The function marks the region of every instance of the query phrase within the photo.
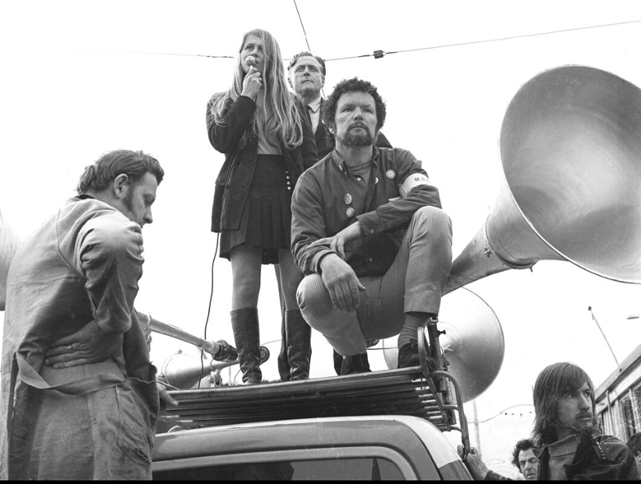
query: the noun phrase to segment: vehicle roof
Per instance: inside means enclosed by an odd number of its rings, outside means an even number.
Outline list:
[[[444,434],[433,424],[419,417],[396,415],[377,416],[332,417],[249,423],[176,431],[157,435],[152,460],[158,462],[167,460],[252,451],[272,451],[313,446],[318,447],[331,447],[357,445],[375,445],[389,447],[405,454],[412,462],[421,462],[428,450],[438,468],[460,460],[455,450]],[[426,450],[426,442],[430,449]]]

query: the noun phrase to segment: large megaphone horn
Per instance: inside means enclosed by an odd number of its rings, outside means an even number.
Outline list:
[[[150,314],[144,315],[138,312],[140,320],[146,317],[148,321],[142,323],[149,326],[150,330],[157,333],[166,335],[193,345],[205,351],[211,355],[217,360],[237,360],[237,352],[235,348],[223,340],[215,341],[208,341],[191,334],[177,327],[160,321],[154,318]]]
[[[631,283],[641,283],[641,113],[641,89],[610,73],[590,67],[570,65],[548,70],[534,77],[521,88],[510,103],[503,121],[500,138],[500,153],[506,182],[483,228],[454,261],[444,294],[483,277],[509,269],[531,268],[538,260],[559,260],[568,261],[594,274],[617,281]]]
[[[504,355],[504,338],[501,326],[495,313],[485,301],[473,292],[465,289],[449,294],[442,299],[439,315],[438,329],[443,332],[439,337],[439,342],[448,365],[447,370],[458,381],[463,402],[468,402],[479,396],[493,383],[501,368]],[[385,360],[389,370],[397,367],[398,351],[396,337],[387,339],[382,342]]]
[[[6,294],[6,287],[8,274],[10,265],[18,245],[18,237],[11,227],[5,223],[0,212],[0,311],[5,310]]]
[[[239,363],[239,359],[228,361],[204,360],[178,352],[165,360],[160,369],[159,379],[178,389],[189,389],[193,387],[203,378],[213,371],[220,370]],[[261,365],[269,359],[270,355],[269,349],[264,346],[260,346],[260,363]]]

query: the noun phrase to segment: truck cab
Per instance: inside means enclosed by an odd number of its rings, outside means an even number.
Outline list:
[[[174,427],[157,435],[152,457],[153,480],[237,480],[260,479],[299,480],[307,479],[374,480],[472,480],[471,476],[446,433],[460,433],[462,447],[469,450],[469,434],[456,379],[446,372],[429,372],[423,366],[301,381],[269,383],[257,385],[184,390],[169,392],[180,404],[165,409],[162,419]]]
[[[153,456],[153,480],[238,480],[261,479],[297,480],[470,480],[471,476],[448,439],[436,426],[419,417],[398,415],[364,416],[299,419],[220,426],[171,432],[158,435]]]

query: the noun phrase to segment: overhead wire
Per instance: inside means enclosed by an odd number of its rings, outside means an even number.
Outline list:
[[[153,52],[129,51],[120,50],[102,49],[76,49],[80,51],[99,52],[117,53],[134,54],[161,55],[172,56],[181,56],[202,57],[218,59],[233,59],[235,56],[223,55],[211,55],[201,54],[179,53]]]
[[[293,0],[299,20],[301,27],[302,28],[305,40],[308,49],[311,53],[311,48],[308,39],[305,28],[296,0]]]
[[[392,54],[430,50],[471,45],[504,41],[524,38],[541,36],[557,34],[590,29],[603,28],[637,23],[641,22],[641,20],[634,20],[630,21],[571,28],[535,33],[516,35],[496,38],[479,40],[464,42],[445,44],[427,47],[407,49],[388,52],[380,50],[376,50],[371,54],[364,54],[347,57],[324,59],[326,62],[331,61],[344,60],[368,57],[373,57],[376,59]]]
[[[381,50],[376,50],[369,54],[363,54],[350,56],[330,58],[323,59],[326,62],[337,61],[373,57],[379,60],[387,55],[423,51],[466,46],[498,42],[551,35],[594,29],[614,27],[638,23],[641,23],[641,20],[632,20],[628,21],[618,22],[612,23],[570,28],[541,32],[485,39],[462,42],[443,44],[425,47],[404,49],[388,52]],[[114,52],[136,54],[184,56],[202,57],[216,59],[231,59],[235,56],[180,53],[145,52],[131,51],[122,51],[91,49],[80,49],[78,50],[105,52]],[[304,24],[295,0],[294,1],[295,5],[307,47],[311,51]],[[284,59],[287,61],[291,59]]]
[[[487,418],[483,420],[470,421],[471,423],[478,424],[485,423],[490,421],[500,416],[507,415],[516,415],[517,413],[515,412],[508,414],[507,411],[513,408],[524,406],[528,406],[533,407],[533,404],[517,404],[508,407],[502,410],[495,415],[491,417]],[[518,412],[519,416],[523,416],[523,412]],[[529,411],[528,414],[532,414],[532,411]]]

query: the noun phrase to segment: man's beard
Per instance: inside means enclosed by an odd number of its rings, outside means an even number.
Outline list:
[[[339,141],[345,146],[352,147],[360,147],[369,146],[373,145],[373,139],[371,135],[366,129],[364,133],[353,134],[351,129],[341,137]]]
[[[591,418],[590,422],[581,422],[576,424],[572,426],[573,433],[580,434],[584,433],[589,434],[597,432],[600,430],[600,426],[598,418],[596,415],[591,415]]]

